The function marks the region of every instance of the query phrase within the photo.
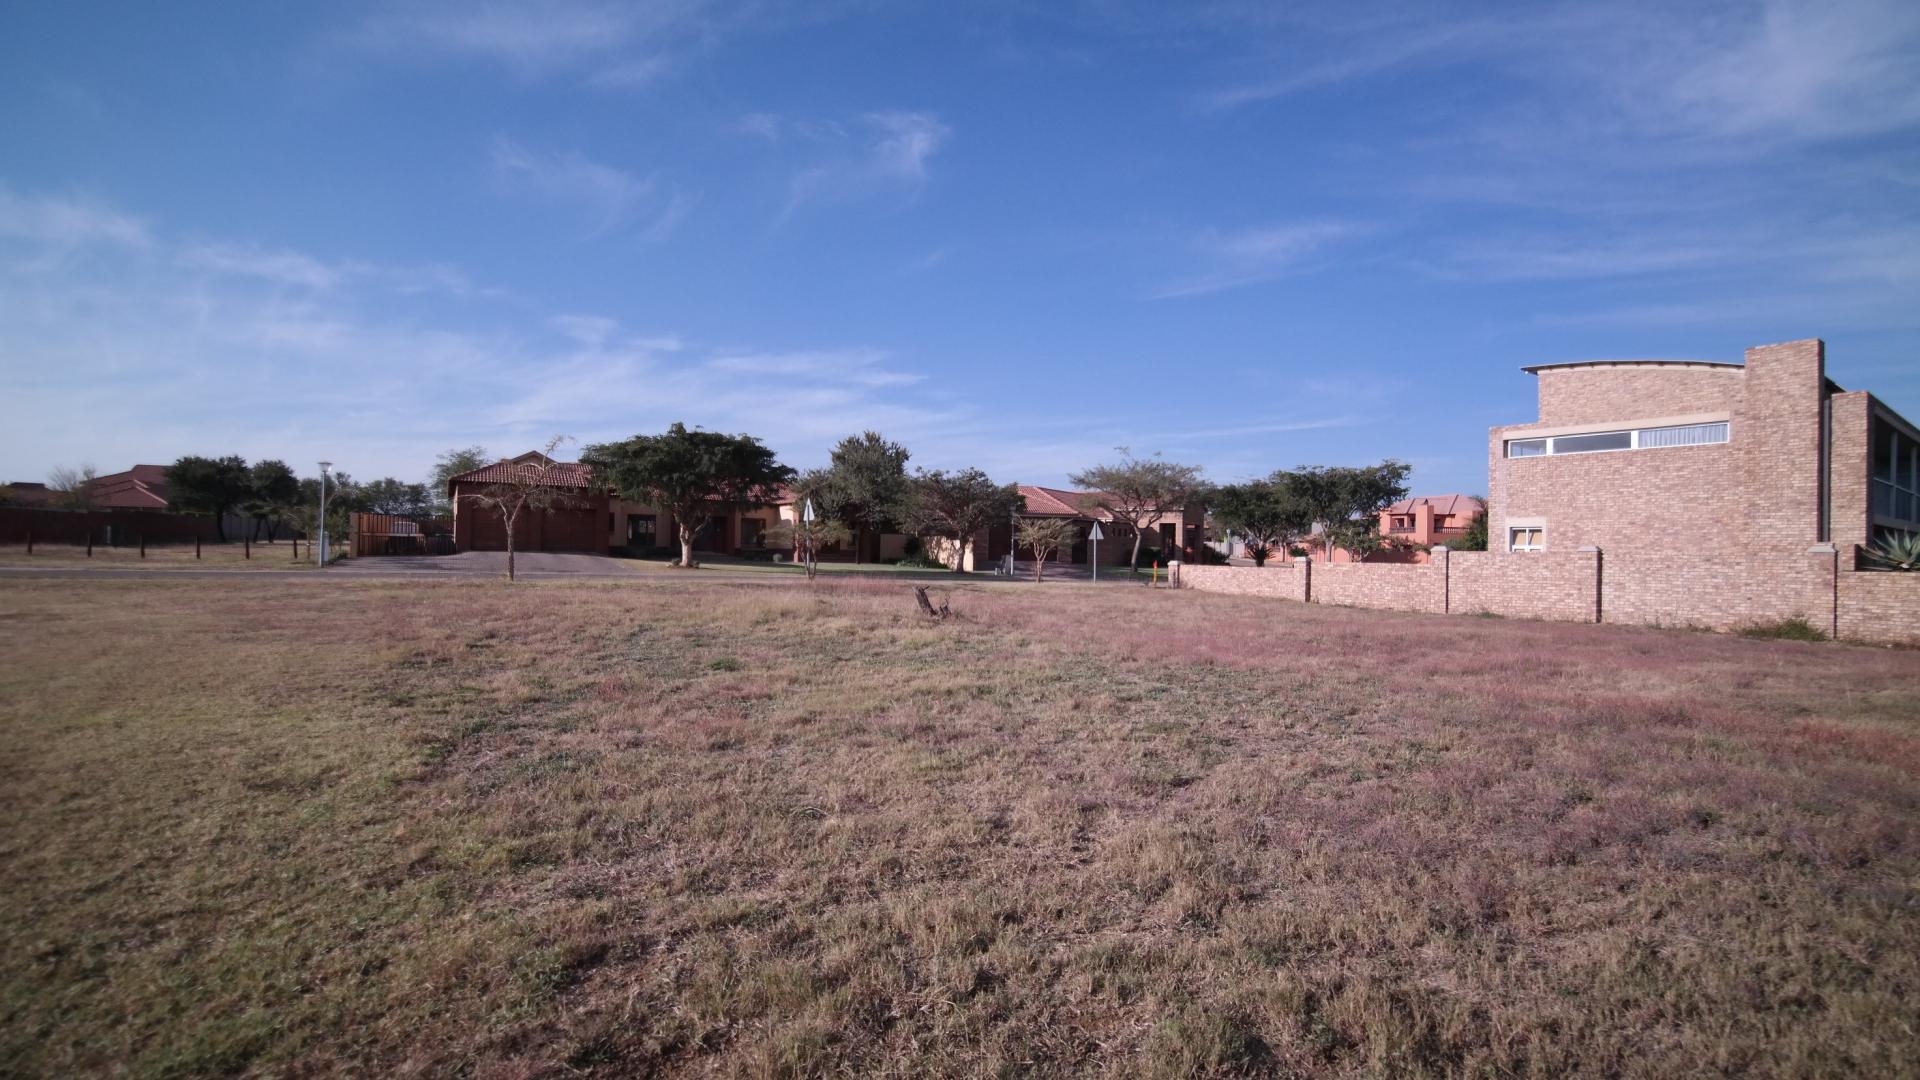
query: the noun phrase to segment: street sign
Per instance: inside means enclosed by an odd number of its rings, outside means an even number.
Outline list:
[[[1087,535],[1091,545],[1090,563],[1092,580],[1097,582],[1098,574],[1098,542],[1104,537],[1098,521],[1095,521]]]
[[[810,497],[804,501],[803,508],[803,514],[802,521],[810,523],[815,520],[815,512]]]
[[[1092,526],[1088,535],[1089,540],[1096,542],[1105,538],[1098,522],[1096,521]]]

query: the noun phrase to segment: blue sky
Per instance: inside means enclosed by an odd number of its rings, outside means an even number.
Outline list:
[[[473,443],[513,453],[564,432],[584,443],[685,423],[761,435],[795,466],[819,465],[838,436],[870,427],[906,443],[927,467],[980,465],[1000,479],[1054,484],[1120,446],[1201,464],[1222,482],[1299,464],[1410,460],[1418,491],[1484,490],[1486,428],[1534,416],[1530,363],[1601,357],[1737,358],[1749,344],[1823,336],[1833,378],[1920,416],[1920,6],[1909,2],[1552,5],[1017,3],[670,3],[13,5],[0,12],[0,365],[9,406],[0,436],[0,481],[89,461],[105,472],[194,452],[333,461],[358,477],[422,478],[438,450]]]

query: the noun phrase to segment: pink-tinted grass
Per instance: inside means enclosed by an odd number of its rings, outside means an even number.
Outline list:
[[[999,587],[955,591],[955,622],[925,621],[901,583],[851,581],[789,587],[673,581],[614,586],[0,583],[0,718],[15,752],[0,767],[8,912],[0,952],[8,1023],[0,1055],[25,1071],[826,1074],[1903,1074],[1920,1054],[1911,1016],[1920,974],[1920,653],[1634,629],[1413,616],[1139,588]]]

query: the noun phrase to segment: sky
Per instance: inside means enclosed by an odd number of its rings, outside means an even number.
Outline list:
[[[1303,465],[1409,461],[1416,494],[1485,491],[1487,427],[1535,418],[1535,384],[1520,365],[1601,357],[1737,359],[1749,345],[1821,336],[1831,378],[1920,417],[1920,5],[1907,0],[1808,3],[1400,4],[748,2],[83,3],[0,8],[0,480],[38,480],[57,465],[118,469],[195,453],[283,458],[308,475],[323,458],[359,478],[423,479],[441,450],[477,444],[505,456],[569,435],[574,447],[685,424],[761,437],[794,467],[820,466],[839,437],[870,428],[905,444],[925,468],[982,467],[998,480],[1055,485],[1122,448],[1202,466],[1219,483]]]

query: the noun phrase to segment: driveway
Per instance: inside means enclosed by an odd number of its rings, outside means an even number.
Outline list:
[[[351,559],[328,569],[327,574],[339,576],[505,576],[507,553],[470,551],[446,556],[363,557]],[[579,553],[521,552],[515,554],[516,575],[570,577],[625,577],[641,573],[631,561],[598,555]]]

